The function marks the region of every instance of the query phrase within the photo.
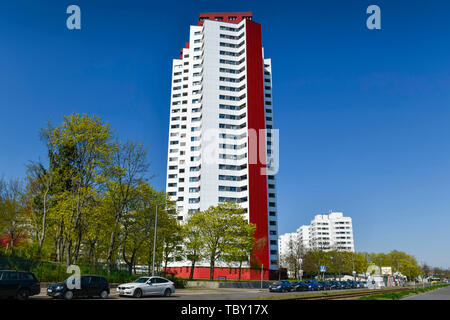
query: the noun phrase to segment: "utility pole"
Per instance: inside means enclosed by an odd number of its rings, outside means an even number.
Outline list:
[[[354,255],[354,251],[352,251],[352,260],[353,268],[352,266],[353,271],[352,272],[354,276],[354,281],[356,281],[356,275],[355,266]]]
[[[158,210],[158,204],[156,204],[155,214],[155,218],[154,235],[154,239],[153,254],[152,271],[152,276],[155,276],[155,256],[156,248],[157,232],[157,228]]]

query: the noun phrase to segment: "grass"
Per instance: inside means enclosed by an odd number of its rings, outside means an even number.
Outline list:
[[[317,297],[328,296],[339,295],[345,293],[371,293],[375,290],[371,289],[361,289],[357,290],[346,290],[330,292],[320,292],[308,294],[286,295],[274,296],[266,297],[242,299],[243,300],[286,300],[295,299],[299,297]],[[386,289],[380,289],[377,291],[381,291],[389,289],[388,288]]]
[[[369,296],[360,297],[358,300],[398,300],[406,296],[414,294],[418,294],[423,293],[440,288],[448,286],[449,285],[436,285],[434,286],[427,287],[425,288],[421,288],[392,293],[380,294]]]

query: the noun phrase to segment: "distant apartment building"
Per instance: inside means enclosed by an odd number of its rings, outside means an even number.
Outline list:
[[[327,214],[316,215],[309,225],[305,225],[298,228],[296,232],[283,234],[279,238],[279,248],[280,256],[287,254],[292,249],[293,241],[297,241],[306,250],[320,249],[325,251],[336,250],[354,252],[354,242],[352,222],[351,217],[344,217],[342,212],[331,212]]]

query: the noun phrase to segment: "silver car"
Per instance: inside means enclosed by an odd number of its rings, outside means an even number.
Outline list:
[[[175,292],[175,287],[173,282],[167,279],[160,277],[154,276],[149,277],[142,277],[134,281],[134,282],[122,284],[117,287],[117,291],[120,296],[130,296],[140,298],[144,296],[155,295],[169,296]]]

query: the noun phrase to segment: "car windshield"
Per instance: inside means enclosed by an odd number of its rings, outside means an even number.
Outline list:
[[[144,277],[140,278],[134,281],[136,283],[144,283],[148,281],[150,279],[147,277]]]
[[[274,285],[282,285],[282,282],[281,281],[277,281],[272,284]]]

